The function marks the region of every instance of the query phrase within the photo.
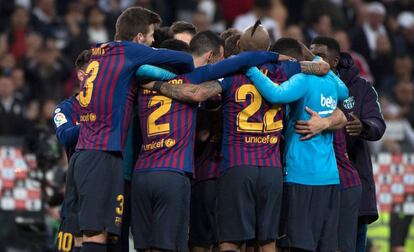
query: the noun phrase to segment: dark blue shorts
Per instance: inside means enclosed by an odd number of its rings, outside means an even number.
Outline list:
[[[81,232],[88,231],[105,231],[113,235],[120,235],[120,233],[125,202],[124,193],[124,183],[122,163],[122,158],[120,154],[116,153],[102,151],[88,150],[83,150],[74,154],[71,160],[73,167],[73,176],[78,196],[77,201],[78,228]]]
[[[191,186],[189,179],[186,175],[171,171],[154,171],[152,172],[134,172],[132,182],[132,196],[131,200],[132,212],[132,231],[135,249],[140,250],[154,248],[164,250],[183,251],[187,251],[188,247],[188,236]]]
[[[294,248],[312,251],[331,252],[337,251],[338,247],[338,237],[337,239],[340,203],[340,191],[339,186],[335,185],[319,186],[313,186],[288,183],[284,185],[283,206],[281,221],[281,233],[283,238],[278,241],[278,246],[286,248]]]
[[[74,172],[73,161],[72,163],[73,158],[71,158],[69,162],[66,178],[64,199],[62,205],[62,212],[61,210],[62,221],[59,230],[56,242],[55,247],[57,251],[70,251],[74,245],[75,236],[82,236],[79,228],[78,217],[79,208],[78,203],[78,195],[74,179]]]
[[[217,179],[210,179],[208,180],[200,181],[193,184],[191,190],[190,224],[189,241],[190,247],[203,247],[208,248],[217,243],[217,225],[216,216],[217,200],[216,195]]]
[[[218,208],[217,216],[218,224],[218,238],[220,242],[241,242],[255,239],[259,241],[270,241],[275,240],[278,236],[278,231],[281,208],[283,184],[281,168],[271,167],[242,166],[229,168],[218,180],[217,200]]]
[[[349,188],[341,190],[340,203],[339,221],[338,228],[338,244],[340,252],[354,252],[356,248],[356,244],[358,224],[358,216],[362,190],[361,186]]]

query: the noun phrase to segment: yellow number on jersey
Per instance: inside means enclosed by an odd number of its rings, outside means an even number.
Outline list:
[[[164,96],[153,96],[150,100],[148,104],[148,108],[150,108],[160,103],[160,107],[159,107],[149,115],[147,123],[147,128],[148,136],[153,136],[162,134],[166,134],[170,132],[170,124],[168,123],[164,123],[156,124],[156,121],[161,117],[167,113],[168,113],[171,108],[171,105],[172,99]]]
[[[264,122],[265,132],[274,132],[283,129],[283,122],[282,120],[274,121],[277,114],[282,108],[281,105],[273,105],[272,108],[267,111],[264,116]]]
[[[85,81],[85,90],[81,90],[79,94],[79,102],[82,107],[87,107],[89,104],[91,100],[94,86],[94,81],[96,78],[99,68],[99,62],[97,61],[93,61],[91,62],[90,62],[85,72],[88,77]]]
[[[119,203],[119,207],[116,208],[116,214],[118,215],[122,215],[124,210],[124,196],[121,194],[117,196],[117,200]]]
[[[249,122],[248,119],[253,115],[260,109],[262,102],[262,98],[257,89],[251,84],[246,84],[238,88],[236,92],[236,102],[245,102],[247,98],[247,95],[250,95],[251,102],[245,109],[238,113],[237,118],[237,127],[238,131],[249,132],[262,132],[263,128],[263,123],[259,122]]]
[[[236,90],[235,98],[236,102],[245,102],[249,94],[251,102],[248,106],[238,113],[237,118],[237,130],[241,132],[272,132],[280,130],[283,128],[283,124],[282,120],[274,121],[277,114],[281,109],[281,105],[273,105],[265,114],[262,122],[250,122],[249,119],[252,116],[259,110],[262,104],[262,98],[260,94],[254,85],[250,84],[245,84],[240,87]]]
[[[67,233],[59,232],[58,235],[58,251],[68,252],[71,251],[72,247],[73,240],[73,236],[71,233]]]

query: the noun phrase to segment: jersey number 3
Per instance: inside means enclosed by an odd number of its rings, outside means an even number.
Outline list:
[[[273,105],[272,108],[265,112],[262,122],[252,122],[248,119],[255,114],[260,108],[262,104],[262,97],[254,85],[250,84],[245,84],[237,89],[235,96],[236,102],[245,102],[249,94],[251,102],[248,106],[238,113],[237,118],[237,130],[243,132],[253,132],[257,133],[264,132],[272,132],[281,130],[283,128],[283,124],[282,120],[274,121],[277,114],[281,109],[281,105]]]
[[[82,107],[87,107],[89,104],[91,100],[94,86],[94,81],[96,78],[99,68],[99,62],[97,61],[93,61],[89,63],[85,72],[86,74],[86,78],[84,81],[84,89],[80,91],[79,96],[79,102]]]

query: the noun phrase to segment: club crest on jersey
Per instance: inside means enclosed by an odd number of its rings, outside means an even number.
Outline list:
[[[67,122],[67,120],[64,114],[62,113],[58,113],[56,114],[55,114],[54,118],[54,122],[57,128],[58,127],[59,127]]]
[[[354,105],[355,105],[355,101],[353,96],[351,96],[349,97],[343,101],[343,105],[345,109],[349,110],[353,109]]]

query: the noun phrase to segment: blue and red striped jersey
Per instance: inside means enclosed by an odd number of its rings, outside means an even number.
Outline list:
[[[135,166],[135,171],[155,171],[170,170],[185,173],[192,173],[194,164],[194,142],[196,126],[196,116],[198,104],[179,102],[159,94],[155,91],[140,89],[138,97],[138,113],[141,127],[142,139],[142,145],[140,154]],[[185,83],[197,83],[189,80],[185,75],[181,75],[168,82],[177,85],[181,85]]]
[[[188,72],[193,70],[193,61],[191,56],[185,53],[161,49],[156,49],[131,42],[124,42],[111,42],[91,49],[92,53],[91,58],[86,70],[87,77],[83,80],[81,91],[79,95],[79,102],[81,106],[80,125],[80,134],[76,149],[91,149],[109,151],[123,151],[127,134],[129,124],[131,119],[133,108],[133,104],[138,87],[135,83],[135,73],[138,67],[144,64],[161,65],[166,65],[175,69],[180,72]]]
[[[341,129],[334,132],[334,139],[333,143],[335,154],[337,164],[340,178],[341,188],[344,189],[350,188],[361,185],[360,177],[358,172],[349,159],[347,152],[346,137],[345,129]]]
[[[178,102],[152,91],[146,90],[141,90],[138,98],[139,114],[142,132],[143,142],[140,155],[135,167],[135,171],[152,171],[169,170],[181,172],[192,173],[194,169],[194,142],[196,126],[196,122],[197,104],[191,104]],[[266,52],[249,52],[233,58],[230,60],[225,60],[213,65],[207,65],[197,68],[193,72],[179,76],[169,82],[178,85],[189,83],[197,84],[205,81],[222,77],[233,73],[245,67],[266,62],[272,62],[277,61],[277,54]],[[157,78],[157,71],[152,71],[153,73],[147,76],[154,74],[153,78]]]
[[[213,136],[214,137],[208,140],[208,141],[198,155],[195,156],[195,172],[194,177],[196,181],[202,181],[215,178],[219,176],[221,169],[222,156],[220,151],[221,139],[217,139]]]
[[[223,125],[222,110],[220,109],[222,101],[221,95],[218,95],[200,104],[200,105],[197,117],[197,140],[195,150],[195,172],[194,177],[196,181],[203,181],[209,179],[216,178],[220,175],[222,158],[221,151],[222,131]],[[205,139],[206,135],[209,138]]]
[[[68,161],[74,152],[78,140],[80,125],[79,127],[80,111],[80,107],[79,103],[76,98],[76,94],[58,104],[54,111],[53,121],[55,126],[56,131],[56,135],[60,143],[64,146]]]
[[[280,155],[280,143],[281,131],[283,127],[283,120],[285,113],[285,107],[282,105],[273,105],[264,100],[258,91],[248,78],[244,75],[237,75],[228,77],[221,81],[221,85],[223,90],[223,114],[224,124],[222,146],[222,153],[223,157],[222,172],[231,167],[246,165],[259,166],[282,167]],[[285,81],[293,75],[300,72],[300,64],[295,61],[285,61],[277,64],[267,64],[262,66],[261,69],[273,82],[278,83]]]

